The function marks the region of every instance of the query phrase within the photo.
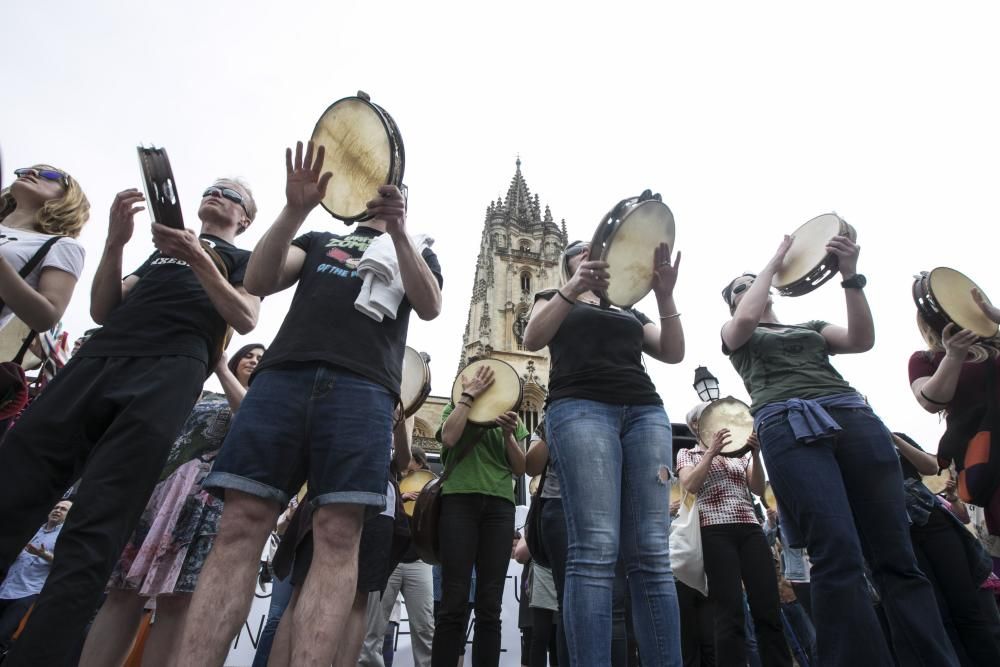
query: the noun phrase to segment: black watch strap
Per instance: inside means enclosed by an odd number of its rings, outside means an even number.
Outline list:
[[[848,279],[842,281],[841,286],[846,289],[852,288],[857,289],[863,289],[867,283],[866,277],[862,274],[856,274]]]

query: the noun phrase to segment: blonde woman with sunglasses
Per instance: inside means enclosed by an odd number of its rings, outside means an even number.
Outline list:
[[[85,253],[83,246],[76,240],[89,217],[90,205],[79,184],[65,172],[48,165],[40,164],[15,170],[16,180],[0,194],[0,300],[4,304],[0,316],[0,329],[16,315],[35,331],[45,331],[56,325],[63,316],[83,268]],[[20,272],[52,237],[58,238],[27,276],[21,277]]]

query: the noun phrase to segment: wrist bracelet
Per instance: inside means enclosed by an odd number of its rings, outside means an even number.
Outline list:
[[[464,401],[460,401],[459,400],[458,405],[461,405],[471,409],[472,407],[472,405],[471,404]]]
[[[559,296],[570,305],[574,305],[574,301],[570,299],[564,294],[560,290],[556,290],[557,295]]]
[[[468,392],[462,392],[461,394],[461,398],[467,398],[471,401],[475,401],[475,396]]]
[[[939,401],[932,399],[926,395],[922,388],[918,391],[922,397],[928,402],[937,405],[945,406],[949,403]]]
[[[659,318],[661,321],[670,319],[679,318],[681,315],[680,311],[675,313],[667,315],[661,315]]]

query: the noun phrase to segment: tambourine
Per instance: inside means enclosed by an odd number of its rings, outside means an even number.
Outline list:
[[[412,492],[418,493],[431,481],[439,477],[432,472],[427,470],[415,470],[408,473],[399,483],[400,492],[405,494]],[[403,502],[404,511],[408,516],[412,517],[416,500],[408,500]]]
[[[714,439],[717,432],[723,429],[729,429],[730,443],[721,449],[720,454],[727,457],[742,457],[750,448],[747,442],[754,429],[754,424],[750,409],[745,403],[731,396],[726,397],[712,402],[702,413],[698,423],[699,438],[704,448],[709,448]]]
[[[498,359],[487,358],[478,360],[467,365],[459,374],[453,384],[451,395],[453,403],[457,404],[461,400],[463,389],[462,378],[470,379],[474,377],[479,368],[485,366],[494,372],[493,384],[474,400],[468,414],[467,421],[472,424],[482,426],[495,426],[496,419],[508,411],[518,411],[523,397],[523,383],[517,372],[510,364]]]
[[[918,310],[926,323],[940,334],[948,324],[953,323],[961,329],[968,329],[983,338],[991,338],[997,335],[1000,327],[986,316],[971,296],[973,288],[978,290],[989,303],[985,294],[973,281],[959,271],[945,267],[938,267],[929,272],[922,272],[915,278],[912,288],[912,296]]]
[[[783,296],[797,297],[810,293],[831,279],[839,269],[839,260],[836,255],[826,250],[827,243],[836,236],[843,235],[854,241],[857,237],[855,229],[835,213],[828,213],[816,217],[801,225],[792,235],[793,241],[780,267],[772,279],[772,286]]]
[[[184,229],[180,203],[175,180],[173,176],[168,156],[164,148],[137,146],[137,150],[149,212],[153,222],[177,229]]]
[[[406,345],[402,367],[402,375],[400,391],[400,397],[405,418],[416,414],[431,393],[431,375],[428,363],[429,357],[425,359],[425,355]]]
[[[675,235],[675,225],[672,212],[661,200],[660,195],[647,190],[640,195],[622,200],[604,216],[591,241],[589,259],[608,263],[610,276],[609,289],[596,295],[604,301],[623,308],[631,307],[651,291],[654,277],[654,254],[660,243],[667,243],[673,250]]]
[[[370,96],[359,90],[357,96],[344,98],[335,102],[322,114],[313,131],[311,140],[317,148],[321,145],[325,147],[325,159],[322,170],[333,173],[321,204],[331,215],[349,224],[369,218],[367,202],[379,197],[378,188],[383,185],[402,187],[405,159],[403,142],[396,123],[386,110],[370,101]]]

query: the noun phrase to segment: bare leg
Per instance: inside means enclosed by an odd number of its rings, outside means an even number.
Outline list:
[[[314,553],[310,570],[302,587],[295,622],[293,626],[292,664],[298,667],[329,667],[333,660],[335,650],[344,638],[350,610],[355,597],[357,578],[357,562],[364,507],[360,505],[332,504],[318,507],[313,516]],[[207,663],[192,663],[189,667],[201,667]]]
[[[101,608],[86,639],[80,661],[79,667],[115,667],[122,664],[128,655],[138,631],[146,599],[138,595],[133,591],[110,589],[108,596]]]
[[[142,667],[168,667],[173,664],[179,648],[179,638],[182,631],[191,600],[191,594],[157,596],[155,618],[146,642],[143,654]]]
[[[367,592],[357,592],[353,601],[346,624],[334,657],[333,667],[353,667],[358,664],[358,659],[367,628],[367,611],[369,596]]]
[[[285,611],[282,616],[275,634],[270,655],[268,660],[267,667],[288,667],[291,663],[291,642],[296,606],[301,588],[297,586],[293,592]]]
[[[179,648],[177,667],[210,667],[223,665],[231,641],[237,635],[249,612],[259,565],[259,556],[276,519],[279,509],[277,503],[234,490],[226,490],[226,501],[214,545],[207,559],[191,602]]]

